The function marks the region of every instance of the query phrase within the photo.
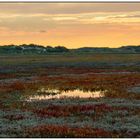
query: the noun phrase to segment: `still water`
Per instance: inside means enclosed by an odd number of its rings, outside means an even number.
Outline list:
[[[38,92],[34,95],[31,95],[26,98],[26,101],[32,101],[43,100],[54,99],[69,98],[78,98],[76,97],[81,98],[100,98],[106,96],[104,95],[105,91],[98,90],[96,91],[85,91],[77,89],[74,90],[62,91],[55,89],[48,89],[42,88],[36,91]]]

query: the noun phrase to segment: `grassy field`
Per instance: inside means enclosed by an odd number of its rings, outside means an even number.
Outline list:
[[[132,62],[138,62],[140,59],[140,54],[93,54],[95,53],[91,54],[89,53],[83,54],[65,53],[61,54],[55,54],[45,55],[4,55],[0,56],[0,61],[3,65],[10,64],[24,64],[33,63],[56,62],[112,62],[119,62],[123,63]]]
[[[66,54],[44,55],[36,55],[0,56],[0,137],[112,137],[140,137],[140,54],[72,54],[64,53]]]

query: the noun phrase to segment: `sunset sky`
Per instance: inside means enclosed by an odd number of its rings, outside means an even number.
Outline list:
[[[91,47],[119,47],[123,45],[140,45],[140,3],[0,3],[0,45],[9,44],[29,44],[31,43],[43,45],[51,45],[53,46],[62,45],[68,48]]]

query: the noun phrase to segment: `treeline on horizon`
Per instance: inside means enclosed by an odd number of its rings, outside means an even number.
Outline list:
[[[24,44],[20,45],[1,45],[0,48],[0,54],[35,54],[33,53],[37,54],[41,54],[56,53],[69,53],[67,52],[76,53],[88,52],[95,53],[140,53],[140,45],[136,46],[134,45],[122,46],[118,48],[101,47],[83,47],[75,49],[69,49],[64,46],[54,46],[56,47],[49,46],[45,46],[33,44]]]

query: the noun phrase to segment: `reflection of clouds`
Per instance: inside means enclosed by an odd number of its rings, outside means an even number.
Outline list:
[[[33,95],[29,96],[24,100],[29,101],[37,101],[41,100],[54,99],[69,98],[100,98],[105,96],[105,94],[103,94],[107,91],[105,90],[106,91],[101,91],[99,90],[91,92],[92,91],[87,91],[77,90],[79,89],[75,90],[61,91],[60,91],[56,89],[47,89],[43,88],[37,91],[39,93],[44,93],[44,95]]]

